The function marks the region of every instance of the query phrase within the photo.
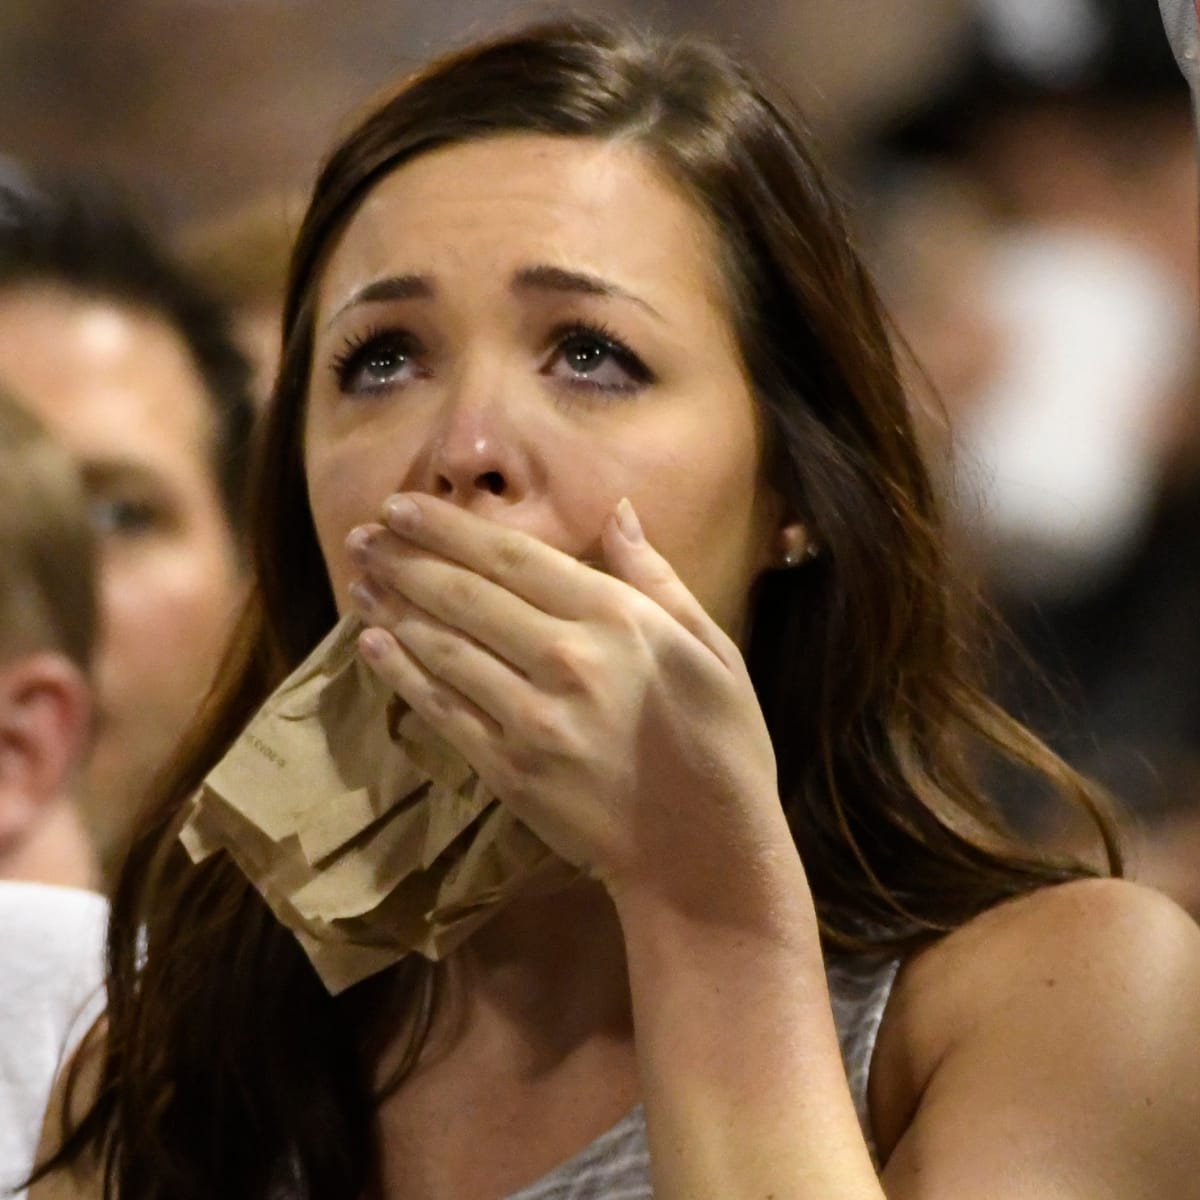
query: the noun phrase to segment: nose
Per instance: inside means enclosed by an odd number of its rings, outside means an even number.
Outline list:
[[[447,499],[467,500],[475,494],[504,498],[511,488],[510,480],[511,472],[504,469],[492,440],[483,435],[476,437],[465,453],[448,454],[446,445],[439,447],[438,468],[435,473],[433,492]]]
[[[428,447],[426,488],[433,494],[467,507],[483,509],[498,506],[508,507],[522,500],[528,494],[531,474],[527,441],[518,415],[495,394],[467,394],[461,391],[445,401]]]

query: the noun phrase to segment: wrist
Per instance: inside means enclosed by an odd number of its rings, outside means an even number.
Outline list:
[[[720,856],[706,865],[696,862],[674,863],[659,872],[605,882],[630,951],[641,945],[676,949],[692,958],[696,952],[740,945],[819,950],[818,928],[809,885],[797,853],[789,837],[786,844],[759,852],[748,862],[736,855]]]

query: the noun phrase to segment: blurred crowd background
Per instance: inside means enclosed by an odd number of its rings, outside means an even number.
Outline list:
[[[700,29],[736,44],[793,94],[839,142],[852,141],[942,73],[964,37],[958,0],[759,0],[745,5],[712,0],[559,4],[521,0],[350,0],[340,4],[303,0],[11,0],[0,7],[0,141],[5,151],[35,164],[99,169],[116,176],[172,225],[217,219],[257,198],[287,196],[308,184],[320,155],[375,90],[441,50],[502,25],[565,11],[620,15],[677,30]]]
[[[1200,915],[1200,404],[1197,349],[1197,161],[1187,92],[1168,51],[1153,0],[682,0],[654,3],[573,4],[570,8],[718,35],[803,109],[850,204],[858,236],[891,308],[916,415],[947,498],[958,553],[1013,632],[996,640],[993,669],[1001,696],[1066,758],[1110,787],[1122,810],[1135,874],[1163,887]],[[36,0],[0,5],[0,195],[24,196],[54,176],[97,181],[123,197],[192,282],[234,311],[239,342],[255,368],[250,392],[260,400],[269,385],[285,250],[322,152],[373,92],[437,52],[508,22],[557,13],[566,6],[485,0]],[[122,368],[91,418],[64,398],[85,377],[99,377],[84,352],[146,346],[178,322],[120,284],[105,303],[154,327],[102,323],[105,285],[0,265],[0,386],[27,404],[79,458],[99,544],[100,625],[93,674],[100,733],[69,786],[107,866],[122,823],[203,687],[237,594],[236,509],[228,481],[211,480],[211,446],[236,441],[214,372],[200,373],[211,405],[163,407],[163,398],[200,385],[177,376],[199,356]],[[1011,819],[1031,836],[1070,846],[1076,828],[1016,779],[996,780]],[[168,482],[141,488],[102,466],[137,450],[154,422],[176,422],[155,451]],[[147,386],[157,402],[123,407],[115,391]],[[173,539],[173,565],[153,575],[145,560]],[[16,202],[0,208],[0,264],[15,218]],[[173,517],[153,516],[157,485],[166,504],[182,488]],[[7,831],[0,811],[0,875]]]

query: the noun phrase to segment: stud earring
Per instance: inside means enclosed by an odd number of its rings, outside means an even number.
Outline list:
[[[801,521],[793,521],[782,527],[779,533],[779,563],[782,568],[789,569],[797,567],[817,556],[819,549],[817,541],[810,537],[806,524]]]
[[[783,566],[790,569],[799,566],[804,562],[813,560],[819,555],[819,549],[816,543],[810,541],[801,546],[788,548],[783,555]]]

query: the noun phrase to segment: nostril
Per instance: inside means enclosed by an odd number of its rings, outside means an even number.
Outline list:
[[[480,488],[498,496],[503,494],[506,489],[506,483],[502,474],[497,471],[489,471],[477,477],[476,484]]]

